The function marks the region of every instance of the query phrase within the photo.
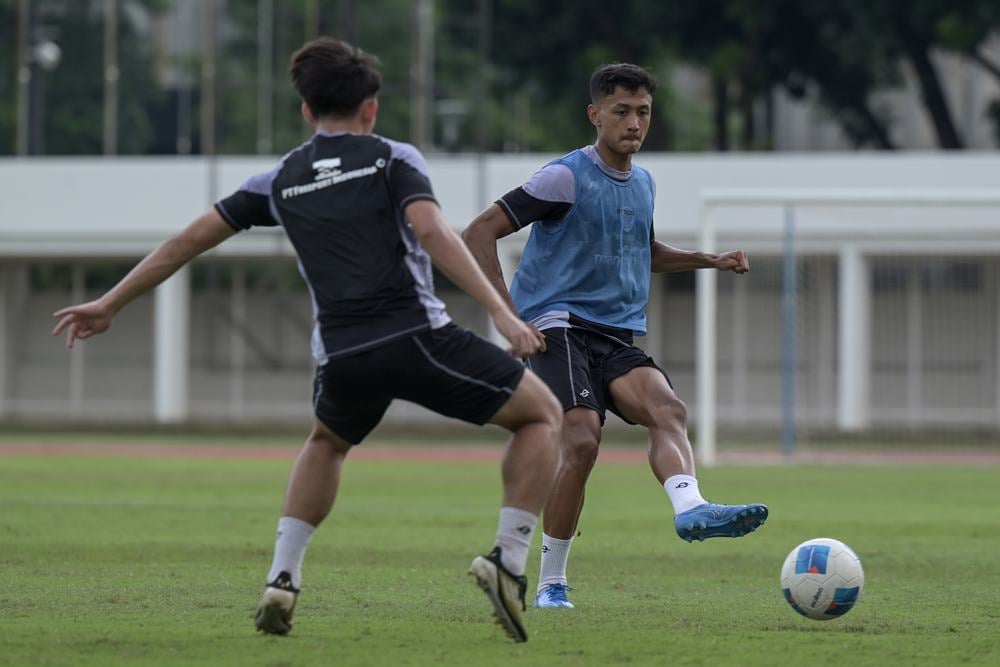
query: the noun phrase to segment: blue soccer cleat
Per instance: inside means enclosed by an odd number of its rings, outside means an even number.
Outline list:
[[[566,584],[558,583],[554,583],[543,586],[537,594],[535,600],[535,608],[574,608],[574,605],[567,599],[567,592],[573,589]]]
[[[675,528],[678,536],[689,542],[716,537],[740,537],[754,531],[765,522],[768,516],[768,508],[762,504],[736,505],[723,505],[712,503],[704,503],[675,516]]]

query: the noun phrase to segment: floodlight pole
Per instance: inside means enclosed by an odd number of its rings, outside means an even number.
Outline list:
[[[257,63],[257,106],[258,114],[256,150],[258,154],[269,154],[273,152],[273,59],[274,41],[273,36],[274,0],[258,0]]]
[[[18,5],[17,42],[17,89],[16,134],[16,154],[20,156],[28,155],[29,151],[30,98],[32,74],[32,67],[29,55],[31,22],[30,18],[32,9],[30,0],[19,0]]]
[[[416,5],[414,20],[416,25],[413,63],[411,67],[411,113],[410,142],[423,151],[429,150],[433,143],[432,107],[433,103],[434,57],[434,0],[420,0]]]
[[[310,41],[315,39],[319,36],[320,18],[320,13],[319,0],[305,0],[304,18],[305,24],[305,41]]]
[[[304,33],[304,40],[307,42],[314,40],[319,36],[320,23],[319,0],[305,0],[304,11],[303,17],[305,26]],[[313,135],[315,131],[313,127],[303,120],[301,121],[303,141],[308,141]]]
[[[202,6],[202,52],[200,121],[201,143],[201,154],[207,158],[208,168],[208,193],[209,205],[215,202],[217,193],[215,117],[216,95],[216,0],[204,0]]]
[[[477,192],[477,209],[483,211],[488,201],[486,163],[486,155],[489,139],[489,107],[491,66],[490,59],[492,48],[492,13],[493,9],[491,0],[478,0],[479,32],[478,38],[479,46],[479,70],[476,106]]]
[[[103,151],[105,155],[115,155],[118,151],[117,141],[118,131],[118,92],[120,73],[118,58],[118,0],[104,0],[104,63],[103,138]]]
[[[352,44],[356,44],[357,34],[357,15],[356,0],[341,0],[340,4],[339,21],[341,28],[341,32],[346,40]]]
[[[191,300],[190,287],[190,267],[185,266],[155,289],[154,300],[154,414],[157,421],[167,423],[183,422],[189,417],[190,315]],[[215,128],[216,58],[216,0],[204,0],[201,6],[202,32],[201,94],[200,118],[201,151],[206,163],[206,193],[209,204],[213,203],[218,195]]]

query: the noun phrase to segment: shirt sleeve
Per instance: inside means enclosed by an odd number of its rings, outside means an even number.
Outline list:
[[[391,196],[394,203],[398,209],[403,209],[409,204],[415,201],[422,200],[437,201],[431,184],[427,163],[420,151],[410,144],[390,140],[391,155],[387,174]]]
[[[224,221],[237,231],[247,230],[255,226],[276,226],[277,222],[271,214],[270,205],[270,189],[278,167],[271,171],[251,177],[234,193],[216,203],[215,208]]]
[[[547,165],[533,174],[531,178],[521,186],[510,191],[495,202],[503,211],[515,229],[519,230],[535,221],[556,222],[562,220],[571,208],[575,200],[575,178],[571,169],[566,165],[557,163]]]

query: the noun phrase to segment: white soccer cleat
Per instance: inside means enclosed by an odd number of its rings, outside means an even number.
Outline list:
[[[257,630],[266,634],[286,635],[292,630],[292,619],[298,596],[299,590],[293,587],[289,573],[281,572],[275,580],[267,585],[254,617],[254,623]]]
[[[495,547],[488,555],[475,557],[470,567],[469,574],[474,576],[479,587],[484,591],[494,608],[494,614],[496,621],[515,642],[527,642],[527,634],[524,626],[525,596],[527,585],[526,576],[514,576],[503,566],[500,557],[500,547]]]

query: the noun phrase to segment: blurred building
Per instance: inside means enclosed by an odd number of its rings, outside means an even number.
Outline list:
[[[706,189],[733,188],[787,192],[890,191],[928,195],[945,188],[955,200],[950,206],[800,206],[795,211],[795,246],[787,246],[783,205],[721,207],[712,214],[719,248],[743,247],[751,254],[752,272],[746,276],[718,275],[715,348],[719,426],[737,429],[775,429],[783,418],[782,381],[792,372],[796,389],[794,419],[806,429],[839,430],[951,428],[967,432],[1000,429],[1000,229],[997,205],[961,204],[962,192],[982,200],[984,189],[995,188],[1000,158],[983,155],[826,155],[759,154],[726,156],[640,156],[658,182],[657,238],[687,249],[700,244],[701,198]],[[308,343],[311,321],[309,299],[282,231],[259,229],[237,236],[195,263],[191,270],[125,310],[108,333],[68,351],[47,335],[59,306],[96,297],[119,279],[136,260],[211,204],[210,182],[224,194],[249,175],[269,168],[273,158],[0,161],[6,214],[0,219],[0,420],[175,421],[249,421],[299,419],[309,416],[312,366]],[[661,362],[694,415],[698,406],[695,277],[691,272],[655,277],[649,310],[650,335],[640,343]],[[549,155],[490,155],[483,162],[471,157],[433,157],[430,169],[447,218],[458,229],[465,225],[495,196],[522,182]],[[440,291],[456,321],[490,336],[489,325],[477,305],[439,278]],[[789,338],[783,326],[784,272],[790,251],[796,258],[793,366],[784,365]],[[414,406],[399,404],[389,421],[434,421],[436,417]],[[502,249],[508,280],[526,234],[515,235]]]
[[[250,421],[302,419],[310,414],[309,300],[281,231],[256,230],[225,244],[157,293],[127,308],[109,333],[68,353],[48,335],[56,307],[98,296],[147,251],[303,137],[303,127],[285,81],[262,74],[282,72],[289,51],[319,29],[315,1],[296,6],[298,24],[277,36],[280,13],[293,5],[269,0],[219,2],[210,18],[198,0],[175,0],[164,15],[152,14],[141,1],[118,0],[123,24],[152,45],[155,79],[167,98],[152,119],[158,151],[183,157],[0,159],[0,421]],[[789,334],[783,327],[786,257],[782,206],[730,207],[715,211],[719,247],[746,247],[754,268],[746,277],[719,276],[716,304],[717,336],[700,344],[715,346],[719,425],[733,429],[774,429],[788,416],[781,389],[791,373],[796,390],[793,419],[806,429],[841,430],[946,428],[964,432],[1000,430],[1000,209],[980,206],[804,207],[796,210],[794,360],[787,365]],[[701,230],[701,196],[706,189],[952,191],[973,193],[997,187],[1000,158],[982,152],[996,147],[995,131],[982,109],[1000,94],[996,79],[964,59],[934,54],[958,130],[970,152],[946,155],[931,151],[937,144],[912,75],[901,89],[879,93],[876,103],[896,119],[892,139],[909,152],[849,154],[850,142],[810,91],[799,101],[776,89],[753,113],[768,130],[775,153],[641,154],[637,161],[653,171],[658,183],[657,237],[675,246],[696,248]],[[437,105],[424,115],[438,120],[437,132],[423,130],[436,186],[449,221],[460,229],[497,196],[519,184],[553,154],[447,155],[433,150],[461,144],[460,126],[477,110],[475,99],[436,99],[424,78],[433,63],[426,59],[400,76],[415,78],[412,86],[390,81],[385,114],[404,106]],[[688,405],[698,408],[695,276],[689,273],[655,277],[649,312],[651,335],[641,344],[664,365]],[[673,69],[672,85],[702,117],[710,114],[705,73],[680,64]],[[455,320],[488,336],[490,327],[476,304],[439,278],[439,288]],[[437,419],[414,406],[396,405],[388,418],[400,422]],[[364,3],[338,2],[338,23],[350,27]],[[251,128],[240,150],[226,151],[227,138],[235,127]],[[509,280],[524,233],[503,248]],[[219,81],[205,56],[207,48],[230,65]],[[521,152],[532,145],[526,132],[500,142]],[[211,144],[222,153],[259,153],[267,157],[200,156]],[[851,317],[860,338],[843,345],[845,317]],[[993,39],[986,54],[1000,63],[1000,39]],[[530,105],[519,97],[515,116],[530,118]],[[98,17],[106,2],[87,2],[90,18]],[[93,91],[109,91],[96,67]],[[42,18],[57,23],[66,14],[47,12]],[[38,78],[30,97],[41,99]]]

